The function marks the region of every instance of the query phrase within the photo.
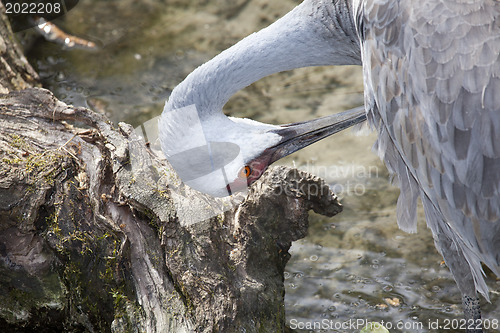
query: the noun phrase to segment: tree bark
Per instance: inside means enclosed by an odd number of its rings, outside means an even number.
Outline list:
[[[335,196],[319,178],[285,167],[271,168],[246,194],[226,199],[216,199],[199,193],[183,185],[166,161],[129,125],[121,123],[116,128],[102,115],[87,109],[69,106],[55,98],[51,92],[38,88],[19,90],[36,84],[36,75],[19,51],[3,15],[0,26],[1,78],[0,123],[0,331],[5,332],[16,331],[63,332],[284,332],[285,323],[283,274],[291,242],[306,235],[309,209],[332,217],[342,209]]]
[[[8,19],[5,13],[5,6],[0,1],[0,93],[6,93],[11,90],[17,90],[39,85],[39,79],[38,75],[32,68],[23,54],[20,47],[15,39]]]

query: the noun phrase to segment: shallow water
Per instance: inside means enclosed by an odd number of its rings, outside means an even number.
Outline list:
[[[311,214],[309,235],[293,245],[285,279],[287,320],[296,331],[357,332],[366,321],[386,322],[392,332],[422,332],[453,331],[450,327],[462,318],[460,296],[451,275],[436,252],[431,235],[420,212],[418,233],[410,235],[397,229],[395,214],[395,206],[399,190],[389,185],[387,170],[371,150],[375,137],[373,133],[361,136],[345,131],[290,156],[279,163],[295,166],[323,177],[341,199],[345,211],[332,219]],[[269,24],[300,2],[291,0],[249,1],[210,0],[206,1],[144,1],[140,2],[117,1],[85,1],[56,23],[65,30],[96,42],[101,46],[98,51],[64,50],[59,46],[38,39],[31,48],[29,59],[42,76],[45,85],[66,102],[104,111],[114,122],[124,121],[136,126],[160,114],[165,100],[175,85],[197,66],[248,34]],[[227,114],[275,124],[312,119],[362,104],[362,79],[360,67],[323,67],[303,69],[273,75],[257,82],[234,96],[225,108]],[[500,319],[500,304],[496,305],[500,288],[500,282],[490,274],[488,281],[490,287],[492,304],[483,303],[485,318]],[[449,330],[432,328],[436,323],[450,326]]]

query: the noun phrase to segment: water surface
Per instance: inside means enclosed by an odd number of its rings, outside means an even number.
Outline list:
[[[331,219],[311,213],[309,235],[293,245],[285,279],[287,321],[298,331],[351,332],[359,330],[365,321],[387,322],[392,332],[436,332],[432,325],[456,322],[462,318],[460,295],[450,273],[435,249],[431,235],[420,212],[418,233],[409,235],[397,229],[395,207],[399,189],[390,186],[387,170],[371,150],[375,137],[373,133],[361,136],[345,131],[290,156],[279,163],[295,166],[324,178],[341,199],[345,211]],[[30,49],[29,58],[43,78],[44,85],[68,103],[103,111],[115,122],[124,121],[136,126],[160,114],[164,103],[173,88],[193,69],[248,34],[268,25],[300,2],[291,0],[251,1],[208,0],[204,1],[94,1],[83,1],[66,16],[56,21],[63,29],[96,42],[101,46],[97,51],[65,50],[59,45],[37,40]],[[225,108],[226,114],[276,124],[313,119],[362,104],[362,75],[359,67],[317,67],[276,74],[257,82],[234,96]],[[497,304],[500,282],[489,273],[492,304],[482,302],[485,318],[500,318],[500,309]]]

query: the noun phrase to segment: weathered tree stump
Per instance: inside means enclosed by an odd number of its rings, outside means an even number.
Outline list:
[[[0,305],[1,325],[5,328],[30,328],[71,331],[209,332],[254,331],[275,332],[284,330],[283,274],[291,242],[304,236],[307,230],[308,210],[313,209],[321,214],[334,215],[341,210],[336,198],[320,179],[293,169],[277,167],[266,173],[251,189],[241,204],[230,204],[233,199],[215,199],[196,192],[180,183],[166,162],[158,157],[129,125],[122,124],[116,129],[102,116],[84,108],[74,108],[59,101],[47,90],[35,88],[0,96],[0,255],[3,261]]]
[[[330,216],[340,213],[341,207],[327,186],[319,178],[285,167],[271,168],[246,194],[225,199],[213,199],[183,185],[164,159],[145,142],[129,125],[121,123],[117,129],[102,115],[87,109],[69,106],[58,100],[48,90],[33,87],[38,77],[22,56],[5,19],[2,15],[0,21],[0,165],[0,332],[214,332],[279,332],[285,329],[283,274],[291,242],[306,235],[309,209]]]

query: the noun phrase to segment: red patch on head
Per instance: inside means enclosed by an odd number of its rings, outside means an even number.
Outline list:
[[[229,193],[240,191],[244,189],[249,186],[261,177],[266,170],[269,165],[270,155],[264,154],[258,158],[254,160],[247,165],[242,168],[238,173],[238,177],[231,183],[227,185],[227,189]]]

